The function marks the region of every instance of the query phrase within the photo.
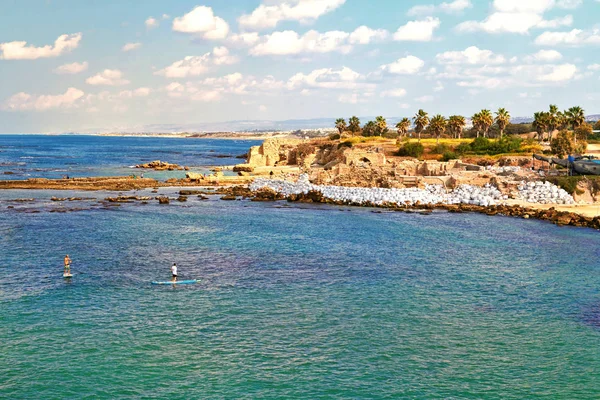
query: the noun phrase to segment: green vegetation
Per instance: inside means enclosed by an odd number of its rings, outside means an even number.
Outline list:
[[[502,138],[507,125],[510,123],[510,115],[508,111],[504,108],[499,108],[498,112],[497,110],[495,121],[499,128],[500,132],[500,138]]]
[[[555,177],[548,177],[547,180],[557,186],[563,189],[568,193],[572,195],[578,191],[577,187],[579,183],[583,178],[582,176],[559,176]]]
[[[575,134],[566,130],[561,130],[558,134],[551,142],[551,152],[561,159],[570,154],[582,154],[586,152],[587,146],[587,142],[580,140],[578,144]]]
[[[521,147],[522,139],[515,137],[507,137],[497,140],[490,140],[484,137],[478,137],[470,143],[463,143],[456,147],[455,151],[459,154],[464,155],[464,154],[485,155],[496,155],[506,153],[518,153],[522,151]]]
[[[399,156],[408,157],[420,158],[423,154],[425,150],[424,146],[420,143],[416,142],[407,142],[399,149],[398,154]]]
[[[424,130],[429,124],[430,120],[427,112],[426,112],[422,109],[421,108],[413,118],[414,126],[415,124],[415,132],[417,133],[419,142],[420,142],[421,138],[421,134]]]
[[[459,155],[495,156],[500,154],[542,152],[539,142],[546,141],[554,144],[553,151],[557,151],[559,156],[576,153],[582,154],[587,147],[586,140],[600,140],[600,134],[593,134],[593,128],[600,129],[600,121],[593,127],[585,121],[585,114],[583,108],[576,106],[560,112],[557,106],[551,104],[547,111],[535,112],[533,124],[510,124],[510,112],[504,108],[500,108],[493,114],[489,109],[484,109],[474,114],[471,119],[473,127],[466,131],[467,119],[460,115],[453,115],[447,118],[439,114],[432,117],[421,108],[412,118],[412,122],[418,143],[434,138],[436,146],[426,145],[422,151],[417,147],[404,142],[411,127],[411,119],[404,117],[394,125],[395,131],[389,129],[386,119],[382,116],[376,117],[374,121],[369,121],[361,128],[359,119],[354,116],[349,119],[347,124],[343,118],[337,119],[335,125],[339,132],[339,136],[343,138],[343,133],[350,131],[353,136],[358,133],[363,137],[378,137],[397,140],[397,144],[401,146],[400,154],[407,155],[416,154],[418,158],[424,154],[442,155],[446,159]],[[534,130],[537,134],[538,143],[532,139],[523,140],[518,136],[530,134]],[[570,138],[566,138],[564,133],[560,138],[554,138],[554,133],[559,130],[568,132],[571,127]],[[468,137],[477,137],[474,141],[467,143],[459,143],[463,133]],[[441,142],[450,140],[451,146],[439,146]],[[489,140],[490,137],[500,138],[497,140]]]

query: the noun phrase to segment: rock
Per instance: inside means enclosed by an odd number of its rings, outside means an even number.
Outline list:
[[[238,176],[250,176],[250,173],[248,172],[243,171],[239,171],[238,174]]]
[[[236,196],[230,195],[226,195],[222,197],[221,196],[221,200],[232,201],[230,200],[235,200],[237,199]]]
[[[169,198],[164,196],[159,196],[161,197],[158,197],[159,204],[169,204],[170,202]]]
[[[188,198],[187,196],[180,195],[177,200],[180,202],[186,202]]]
[[[204,179],[204,175],[200,173],[191,172],[187,172],[186,174],[186,178],[193,180],[202,180]]]
[[[176,170],[182,170],[185,168],[175,164],[171,164],[167,162],[163,162],[159,160],[156,160],[149,163],[137,165],[136,164],[135,168],[146,169],[152,169],[158,171],[162,171],[167,170],[171,171]]]
[[[203,195],[198,195],[198,199],[201,200],[209,200],[209,198]]]

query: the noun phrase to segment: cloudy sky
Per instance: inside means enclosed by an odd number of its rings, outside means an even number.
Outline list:
[[[0,19],[0,132],[53,132],[98,129],[128,129],[153,124],[186,124],[234,120],[278,120],[359,115],[410,116],[421,107],[432,113],[472,115],[477,109],[507,107],[514,116],[527,116],[553,102],[564,108],[579,104],[589,113],[600,113],[600,0],[176,0],[2,0]]]

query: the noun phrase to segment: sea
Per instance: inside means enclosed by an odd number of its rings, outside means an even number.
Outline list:
[[[600,234],[592,229],[559,227],[546,222],[480,214],[402,213],[376,209],[276,202],[222,201],[217,194],[162,206],[155,201],[108,205],[101,200],[116,193],[31,190],[2,190],[0,198],[0,399],[119,399],[124,398],[217,399],[600,399]],[[18,173],[17,178],[122,174],[138,163],[156,158],[199,168],[240,162],[234,158],[215,158],[214,154],[237,156],[256,143],[226,140],[63,136],[0,135],[1,168]],[[200,279],[196,285],[151,285],[152,281],[170,279],[170,265],[176,261],[181,279]],[[65,254],[71,255],[73,279],[62,278],[62,261]],[[177,188],[161,188],[159,193],[175,197]],[[148,189],[132,193],[139,196],[157,196]],[[82,199],[52,201],[52,197]]]

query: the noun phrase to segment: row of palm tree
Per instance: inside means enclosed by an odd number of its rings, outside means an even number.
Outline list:
[[[561,112],[556,105],[550,105],[549,111],[545,112],[544,111],[534,113],[534,120],[532,125],[536,132],[540,141],[545,139],[543,138],[547,132],[547,139],[551,142],[554,131],[567,129],[570,127],[575,131],[585,123],[585,111],[579,106],[572,107],[567,110]],[[575,135],[575,143],[577,140],[577,135]]]
[[[430,117],[428,113],[421,109],[410,119],[405,117],[395,125],[399,137],[406,137],[412,125],[420,143],[422,134],[427,129],[437,137],[438,144],[441,135],[446,132],[454,138],[460,139],[466,125],[466,117],[459,115],[454,115],[446,119],[440,114]],[[551,140],[553,131],[565,129],[571,126],[573,130],[577,130],[585,121],[585,113],[581,107],[573,107],[561,113],[556,105],[550,105],[548,112],[538,112],[534,114],[533,128],[537,131],[539,140],[544,138],[544,133],[548,132],[548,139]],[[494,124],[498,127],[500,139],[504,136],[506,128],[510,123],[511,115],[505,108],[499,108],[494,114],[489,110],[485,108],[471,117],[473,127],[477,133],[477,137],[488,137],[491,128]],[[383,116],[378,116],[375,120],[367,122],[362,129],[363,133],[367,136],[381,136],[388,132],[387,121]],[[353,135],[361,132],[360,120],[355,115],[349,119],[349,124],[342,118],[337,119],[335,125],[341,135],[349,130]]]

